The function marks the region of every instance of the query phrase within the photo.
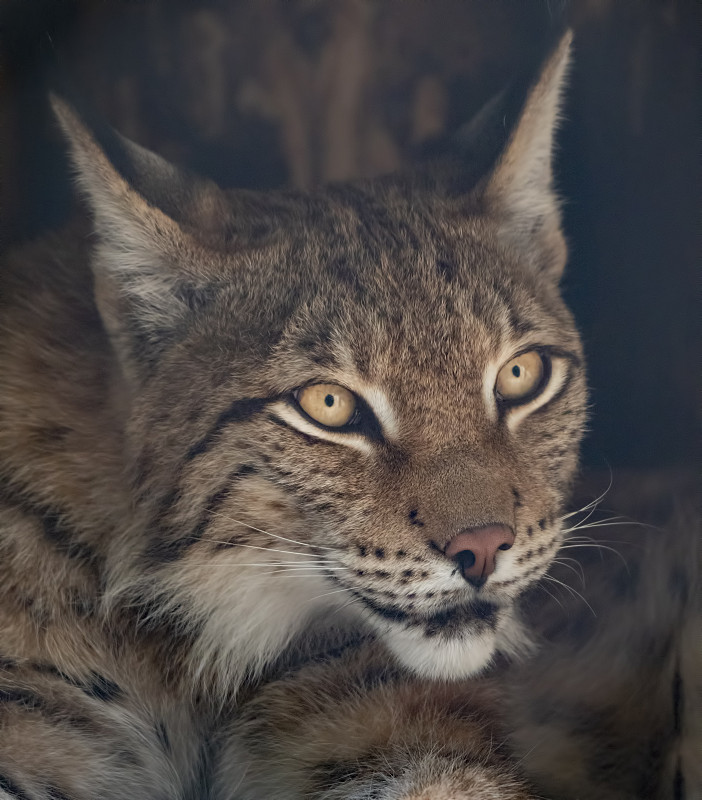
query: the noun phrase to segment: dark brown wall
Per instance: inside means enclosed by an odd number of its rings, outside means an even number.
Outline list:
[[[408,162],[428,142],[451,133],[515,73],[530,68],[565,17],[576,29],[575,60],[561,139],[558,171],[572,256],[564,287],[583,329],[591,367],[593,419],[585,457],[591,465],[659,466],[692,463],[699,443],[699,283],[696,277],[700,199],[699,125],[700,109],[699,62],[702,3],[667,0],[582,0],[567,4],[553,0],[243,0],[120,2],[7,0],[0,11],[1,230],[5,247],[60,223],[71,209],[71,193],[61,146],[45,106],[46,83],[67,75],[86,101],[130,137],[229,186],[267,187],[287,184],[310,187],[322,180],[376,174]]]

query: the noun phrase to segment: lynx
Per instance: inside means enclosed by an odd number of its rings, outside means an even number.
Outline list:
[[[567,257],[552,180],[551,155],[569,47],[567,35],[545,64],[498,156],[486,167],[458,157],[396,176],[326,187],[314,193],[226,191],[179,170],[112,131],[88,126],[64,99],[52,99],[90,218],[7,256],[3,268],[0,368],[0,796],[36,800],[106,798],[535,798],[509,753],[498,678],[480,676],[490,663],[530,647],[517,607],[520,596],[546,572],[563,541],[565,507],[585,420],[586,394],[582,347],[557,285]]]

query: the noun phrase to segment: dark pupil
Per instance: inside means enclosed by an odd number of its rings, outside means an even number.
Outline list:
[[[519,378],[521,374],[521,370],[519,366],[515,365],[512,369],[512,373],[514,377]]]
[[[332,407],[334,404],[334,396],[330,394],[327,394],[324,399],[325,405],[328,407]]]

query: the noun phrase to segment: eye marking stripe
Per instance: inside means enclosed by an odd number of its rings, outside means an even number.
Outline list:
[[[553,358],[551,365],[551,373],[550,380],[541,392],[529,402],[509,408],[506,415],[507,426],[510,431],[514,431],[523,419],[547,404],[565,387],[569,374],[568,363],[565,359]]]
[[[213,422],[206,434],[191,446],[186,453],[185,461],[190,461],[212,448],[217,442],[225,428],[231,424],[248,420],[263,409],[273,398],[249,397],[233,401],[228,408],[224,409]]]
[[[393,439],[397,437],[399,430],[398,423],[387,395],[378,387],[365,385],[360,388],[358,393],[366,402],[374,413],[380,424],[386,438]]]
[[[269,411],[276,416],[288,426],[310,437],[350,447],[366,454],[371,454],[374,449],[366,436],[349,432],[335,433],[330,430],[322,428],[305,419],[287,402],[278,401],[269,406]]]
[[[335,384],[349,391],[362,401],[375,419],[375,427],[384,439],[392,441],[398,437],[400,426],[389,399],[385,392],[379,387],[366,383],[354,375],[338,373],[331,373],[328,378],[315,382],[321,385],[326,384]],[[355,434],[347,430],[339,433],[345,437],[350,437]],[[334,433],[326,427],[322,429],[322,433]],[[333,437],[333,442],[342,440]]]
[[[582,362],[578,355],[570,351],[554,346],[530,342],[520,345],[519,343],[503,348],[500,357],[490,362],[485,370],[483,384],[483,399],[488,418],[496,423],[500,415],[495,396],[495,388],[499,371],[518,355],[532,350],[540,351],[550,359],[550,376],[542,391],[531,400],[522,404],[510,406],[505,410],[505,420],[510,431],[514,431],[523,419],[544,407],[551,401],[564,392],[570,378],[572,368],[580,366]]]

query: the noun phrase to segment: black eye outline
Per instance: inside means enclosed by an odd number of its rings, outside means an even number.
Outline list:
[[[303,385],[292,391],[289,397],[289,402],[300,416],[320,429],[333,433],[347,434],[351,433],[363,435],[375,440],[382,440],[382,432],[379,422],[367,402],[358,394],[342,384],[331,381],[318,380]],[[299,395],[304,389],[326,383],[339,386],[352,394],[356,401],[354,412],[349,422],[341,426],[328,426],[314,419],[303,409],[299,402]]]
[[[510,361],[526,353],[535,352],[539,355],[542,363],[542,375],[540,380],[531,392],[522,397],[516,398],[505,398],[501,396],[497,388],[497,377],[495,382],[494,395],[497,403],[500,408],[505,409],[527,404],[540,395],[549,383],[552,376],[552,356],[544,347],[532,346],[523,349],[512,356],[503,365],[498,372]]]

